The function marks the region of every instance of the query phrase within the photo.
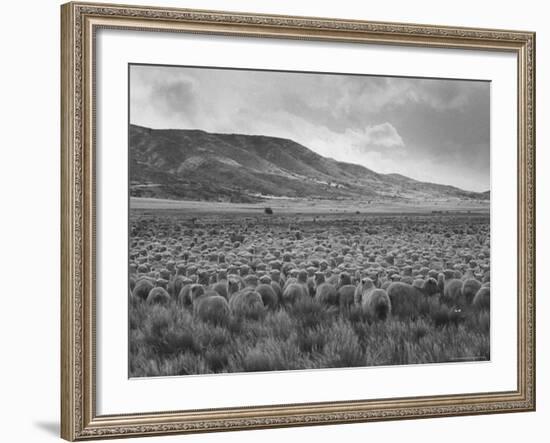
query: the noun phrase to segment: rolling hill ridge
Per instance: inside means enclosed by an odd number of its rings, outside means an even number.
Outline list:
[[[264,136],[233,134],[217,134],[196,130],[156,130],[130,124],[129,133],[130,195],[134,197],[144,197],[185,200],[222,201],[244,203],[261,201],[268,198],[333,199],[343,200],[360,199],[364,201],[408,201],[469,200],[488,200],[490,194],[465,191],[452,186],[421,182],[398,174],[381,174],[360,165],[342,162],[321,156],[306,147],[288,139]]]

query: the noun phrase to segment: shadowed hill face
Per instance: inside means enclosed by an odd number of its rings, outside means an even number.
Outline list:
[[[213,134],[197,130],[157,130],[131,125],[129,137],[130,175],[130,196],[195,200],[218,200],[236,202],[252,202],[261,199],[261,195],[281,197],[334,199],[341,198],[382,199],[419,199],[464,198],[487,199],[489,195],[467,192],[453,187],[419,182],[396,174],[379,174],[363,166],[340,162],[319,155],[307,148],[291,140],[272,137],[231,134]]]

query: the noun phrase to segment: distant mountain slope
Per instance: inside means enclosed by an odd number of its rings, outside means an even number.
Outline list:
[[[472,193],[450,186],[420,182],[398,174],[381,174],[359,165],[336,161],[319,155],[307,148],[291,140],[273,137],[232,134],[215,134],[197,130],[157,130],[131,125],[129,138],[130,174],[130,196],[194,200],[211,200],[241,202],[257,201],[267,197],[317,198],[328,199],[396,200],[488,199],[488,193]]]

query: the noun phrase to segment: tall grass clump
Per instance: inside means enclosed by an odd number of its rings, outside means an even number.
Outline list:
[[[332,326],[328,332],[326,345],[324,347],[323,363],[325,367],[352,367],[364,365],[365,361],[364,352],[354,331],[349,322],[339,318]]]

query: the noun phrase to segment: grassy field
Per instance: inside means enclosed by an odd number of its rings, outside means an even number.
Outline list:
[[[343,313],[321,305],[313,299],[298,304],[287,310],[283,308],[249,317],[231,317],[226,324],[212,325],[194,317],[190,311],[183,309],[174,301],[167,305],[150,305],[134,302],[130,307],[130,376],[135,377],[168,376],[198,374],[284,370],[414,364],[441,362],[477,361],[490,359],[489,316],[488,311],[459,316],[443,306],[426,306],[426,310],[417,318],[404,321],[392,318],[384,322],[373,321],[358,308]]]
[[[271,199],[258,203],[240,203],[197,201],[175,200],[148,198],[130,197],[130,206],[131,210],[168,210],[179,211],[185,214],[190,212],[195,213],[222,213],[262,214],[266,207],[271,207],[275,215],[280,214],[288,215],[297,214],[314,214],[325,215],[337,213],[354,213],[358,211],[362,213],[378,213],[382,214],[395,213],[429,213],[433,211],[439,211],[489,213],[489,201],[474,200],[466,201],[456,199],[436,201],[416,201],[412,202],[400,201],[391,202],[386,201],[326,200],[298,199]]]
[[[375,213],[303,211],[295,206],[292,213],[274,207],[274,215],[267,216],[256,207],[236,211],[236,205],[227,205],[220,211],[208,204],[209,210],[199,204],[185,208],[149,204],[130,212],[130,281],[132,285],[146,278],[166,296],[159,303],[131,292],[129,300],[129,373],[131,377],[170,376],[177,375],[434,363],[490,360],[490,313],[488,309],[479,309],[459,294],[455,298],[443,297],[444,293],[421,297],[413,310],[381,320],[359,305],[342,306],[326,303],[314,295],[289,303],[279,298],[275,306],[256,306],[243,312],[231,310],[221,318],[206,319],[197,317],[193,306],[182,302],[181,293],[171,292],[170,287],[179,277],[188,285],[199,285],[208,290],[214,280],[225,281],[221,275],[236,273],[243,281],[252,275],[264,279],[279,265],[288,280],[294,271],[313,267],[329,276],[347,274],[358,285],[354,276],[378,276],[377,286],[384,288],[391,280],[417,284],[443,272],[453,274],[453,280],[486,282],[490,271],[489,250],[489,213],[461,211],[446,213],[391,212],[383,214]]]

